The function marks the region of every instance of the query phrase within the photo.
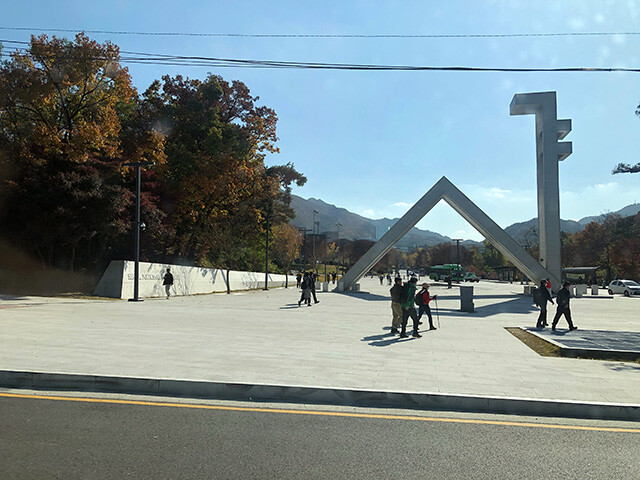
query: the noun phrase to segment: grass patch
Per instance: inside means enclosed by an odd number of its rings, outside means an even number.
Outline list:
[[[530,348],[541,356],[552,357],[563,357],[561,348],[546,341],[532,334],[517,327],[505,327],[506,330],[517,338]]]

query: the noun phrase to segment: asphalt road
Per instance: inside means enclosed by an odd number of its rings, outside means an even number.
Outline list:
[[[506,417],[385,410],[364,410],[352,408],[313,408],[319,414],[312,414],[309,406],[286,406],[286,411],[273,404],[251,404],[246,408],[235,409],[234,404],[163,399],[163,402],[183,402],[174,406],[152,405],[153,397],[144,398],[140,404],[127,404],[113,398],[83,399],[78,398],[52,399],[6,396],[21,392],[0,393],[0,478],[5,479],[218,479],[273,479],[304,478],[358,479],[415,478],[462,479],[488,478],[513,479],[545,478],[580,479],[640,479],[640,424],[631,424]],[[612,427],[633,431],[603,431]]]

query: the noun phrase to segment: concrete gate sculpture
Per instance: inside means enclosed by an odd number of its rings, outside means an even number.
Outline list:
[[[441,179],[360,258],[338,283],[337,291],[348,290],[367,272],[414,226],[439,202],[442,198],[489,241],[522,272],[535,282],[539,282],[542,278],[549,278],[554,288],[559,286],[561,279],[561,260],[558,163],[572,153],[572,142],[560,142],[571,130],[571,120],[557,120],[556,92],[515,94],[510,106],[510,115],[531,114],[536,115],[536,130],[538,221],[540,244],[540,260],[536,260],[499,226],[445,177]]]

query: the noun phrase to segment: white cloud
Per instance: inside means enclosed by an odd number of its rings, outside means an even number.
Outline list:
[[[607,62],[611,55],[611,50],[606,46],[601,46],[598,50],[598,60],[600,64]]]
[[[409,205],[408,203],[404,202],[397,202],[391,205],[394,207],[408,207]]]
[[[630,204],[640,201],[640,186],[631,178],[626,177],[618,181],[589,185],[579,190],[561,192],[561,217],[567,219],[578,219],[588,216],[597,215],[608,212],[616,211]]]
[[[612,37],[612,39],[613,43],[617,45],[622,45],[626,43],[626,37],[623,35],[617,34]]]
[[[510,190],[495,187],[484,190],[484,195],[488,197],[501,198],[501,199],[511,195],[511,191]]]
[[[586,22],[581,18],[575,17],[568,19],[568,24],[572,29],[577,30],[583,29],[586,25]]]
[[[360,215],[370,218],[376,218],[375,216],[376,212],[372,209],[363,209],[362,211],[361,209]]]

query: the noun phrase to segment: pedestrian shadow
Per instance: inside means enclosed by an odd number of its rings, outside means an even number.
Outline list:
[[[380,347],[384,347],[409,341],[415,340],[415,338],[410,336],[406,338],[401,338],[388,332],[382,334],[363,337],[361,341],[368,342],[369,346]],[[390,327],[386,327],[385,329],[389,328]]]
[[[374,294],[367,292],[346,292],[334,291],[334,293],[344,295],[350,297],[361,299],[367,301],[385,301],[389,302],[392,298],[388,295],[384,295]]]
[[[561,330],[555,329],[557,330],[552,330],[548,331],[548,334],[552,336],[563,336],[570,332],[570,330]]]
[[[615,363],[613,364],[606,364],[607,367],[612,370],[617,371],[636,371],[640,372],[640,365],[627,363]]]
[[[287,304],[283,306],[279,307],[279,309],[296,309],[306,307],[306,305],[303,305],[301,306],[296,303],[292,304]]]

